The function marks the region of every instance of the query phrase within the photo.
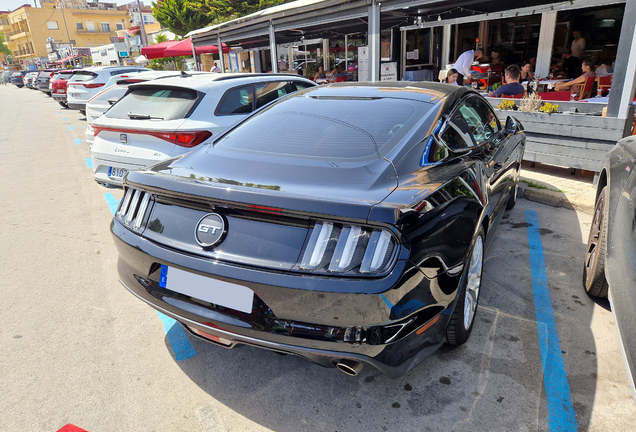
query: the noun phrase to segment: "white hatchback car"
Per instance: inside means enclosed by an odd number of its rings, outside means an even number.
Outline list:
[[[88,100],[101,91],[110,78],[116,76],[132,72],[150,71],[150,69],[133,66],[106,66],[104,67],[90,67],[79,70],[69,79],[67,86],[67,100],[68,108],[78,110],[85,115],[86,104]]]
[[[189,151],[195,146],[207,142],[264,105],[290,93],[315,86],[314,82],[295,75],[287,74],[191,74],[183,73],[180,77],[166,78],[130,85],[127,93],[102,116],[92,123],[95,138],[90,149],[95,180],[105,186],[121,186],[124,175],[130,170],[139,170],[146,166]]]

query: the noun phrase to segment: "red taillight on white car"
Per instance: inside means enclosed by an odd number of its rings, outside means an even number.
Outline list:
[[[176,131],[172,132],[148,131],[124,129],[93,126],[94,134],[96,136],[103,131],[110,131],[119,133],[136,134],[150,135],[164,140],[180,146],[189,148],[200,144],[212,136],[211,132],[206,130],[202,131]]]
[[[82,86],[88,89],[96,88],[101,87],[105,85],[105,83],[89,83],[71,82],[73,83],[68,83],[68,86]]]

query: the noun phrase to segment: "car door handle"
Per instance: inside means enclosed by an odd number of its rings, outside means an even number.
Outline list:
[[[502,169],[503,167],[501,163],[497,162],[496,164],[495,162],[494,168],[493,166],[494,171],[498,171]]]

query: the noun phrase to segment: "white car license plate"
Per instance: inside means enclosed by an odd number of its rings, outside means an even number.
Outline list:
[[[248,314],[252,312],[254,292],[249,288],[244,286],[206,277],[165,265],[161,265],[160,286],[169,290],[221,306],[244,312]]]
[[[120,168],[109,167],[109,171],[108,176],[112,178],[123,178],[128,171],[128,170]]]
[[[67,92],[63,89],[57,89],[56,91],[58,92],[56,93],[63,94]]]

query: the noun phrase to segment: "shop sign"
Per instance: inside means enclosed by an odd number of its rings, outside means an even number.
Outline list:
[[[389,62],[381,64],[381,74],[380,81],[397,81],[397,62]]]

